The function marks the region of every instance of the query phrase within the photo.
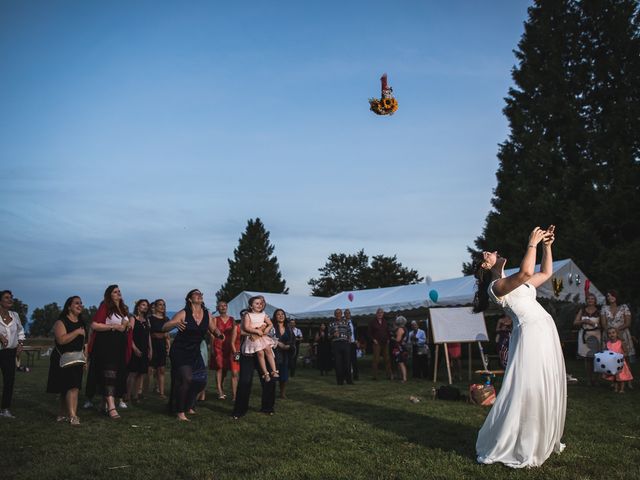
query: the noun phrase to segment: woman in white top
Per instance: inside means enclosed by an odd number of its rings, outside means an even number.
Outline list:
[[[9,409],[11,404],[14,387],[16,364],[16,356],[21,352],[25,334],[18,313],[9,309],[13,307],[13,296],[10,290],[5,290],[0,293],[0,368],[2,372],[3,380],[3,387],[2,398],[0,408],[0,417],[14,418]]]
[[[499,462],[512,468],[533,467],[542,465],[552,452],[560,453],[565,446],[560,442],[563,433],[566,410],[566,377],[564,361],[556,327],[553,319],[536,300],[536,288],[549,279],[552,274],[552,256],[551,247],[554,240],[554,227],[550,226],[546,231],[536,227],[530,235],[527,249],[518,272],[508,277],[504,278],[504,266],[507,261],[495,252],[484,252],[476,273],[478,285],[474,307],[475,312],[483,311],[488,305],[489,297],[499,304],[513,320],[513,330],[510,340],[509,355],[501,390],[478,435],[476,446],[478,462],[488,464]],[[544,245],[540,272],[535,272],[537,246],[542,241]]]

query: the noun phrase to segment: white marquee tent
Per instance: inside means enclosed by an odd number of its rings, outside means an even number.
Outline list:
[[[293,312],[305,310],[311,307],[320,301],[326,299],[323,297],[318,297],[299,295],[280,294],[244,291],[228,303],[228,314],[235,318],[239,318],[241,310],[246,309],[248,305],[248,301],[251,297],[259,295],[265,296],[266,304],[265,312],[272,317],[275,310],[279,308],[283,309],[289,316]]]
[[[449,307],[470,305],[474,299],[476,281],[473,276],[465,276],[456,278],[434,281],[429,286],[425,283],[411,285],[345,292],[339,293],[329,298],[252,292],[242,292],[229,303],[229,314],[236,317],[242,308],[246,308],[248,298],[254,295],[263,295],[267,301],[267,313],[271,315],[276,308],[283,308],[289,316],[299,319],[330,318],[336,308],[349,308],[353,315],[365,315],[374,314],[379,307],[388,312],[408,310],[424,307]],[[584,301],[584,282],[588,278],[570,258],[553,262],[554,273],[551,279],[538,288],[538,296],[570,301]],[[562,280],[563,287],[558,296],[555,296],[552,284],[554,277],[557,281]],[[594,293],[600,303],[604,300],[602,293],[591,283],[590,292]],[[438,302],[433,302],[429,297],[430,290],[435,290],[438,294]],[[506,276],[515,273],[517,268],[505,270]]]

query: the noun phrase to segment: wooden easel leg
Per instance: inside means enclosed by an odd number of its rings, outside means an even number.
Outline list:
[[[452,380],[450,362],[448,351],[447,343],[444,343],[444,350],[446,362],[447,370],[449,385],[453,384],[452,383]]]
[[[439,349],[440,345],[436,343],[435,354],[434,369],[434,373],[433,382],[436,383],[437,379],[438,363],[439,353]]]
[[[478,343],[479,351],[482,365],[483,365],[485,371],[489,370],[488,369],[488,364],[486,363],[483,348],[480,341],[476,342]]]

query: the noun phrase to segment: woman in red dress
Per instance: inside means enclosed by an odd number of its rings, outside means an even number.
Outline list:
[[[216,383],[219,399],[224,400],[226,396],[223,389],[223,385],[227,372],[231,367],[232,352],[231,345],[234,322],[233,317],[227,315],[228,306],[224,300],[217,303],[217,310],[219,315],[215,317],[215,334],[212,341],[210,369],[216,370]]]
[[[241,320],[247,312],[245,309],[240,312],[240,318],[235,320],[231,336],[231,351],[230,368],[232,376],[231,383],[232,381],[232,388],[233,402],[235,402],[236,398],[239,377],[240,369],[241,342],[242,338],[241,333],[241,326],[240,324]]]

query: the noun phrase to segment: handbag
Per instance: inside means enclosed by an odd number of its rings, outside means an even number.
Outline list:
[[[496,399],[496,393],[495,389],[492,385],[480,384],[471,384],[469,387],[469,391],[471,402],[477,405],[484,406],[492,406]]]
[[[60,360],[59,364],[60,368],[66,368],[75,366],[84,365],[86,361],[83,351],[77,351],[67,352],[62,354],[58,351],[60,355]]]

